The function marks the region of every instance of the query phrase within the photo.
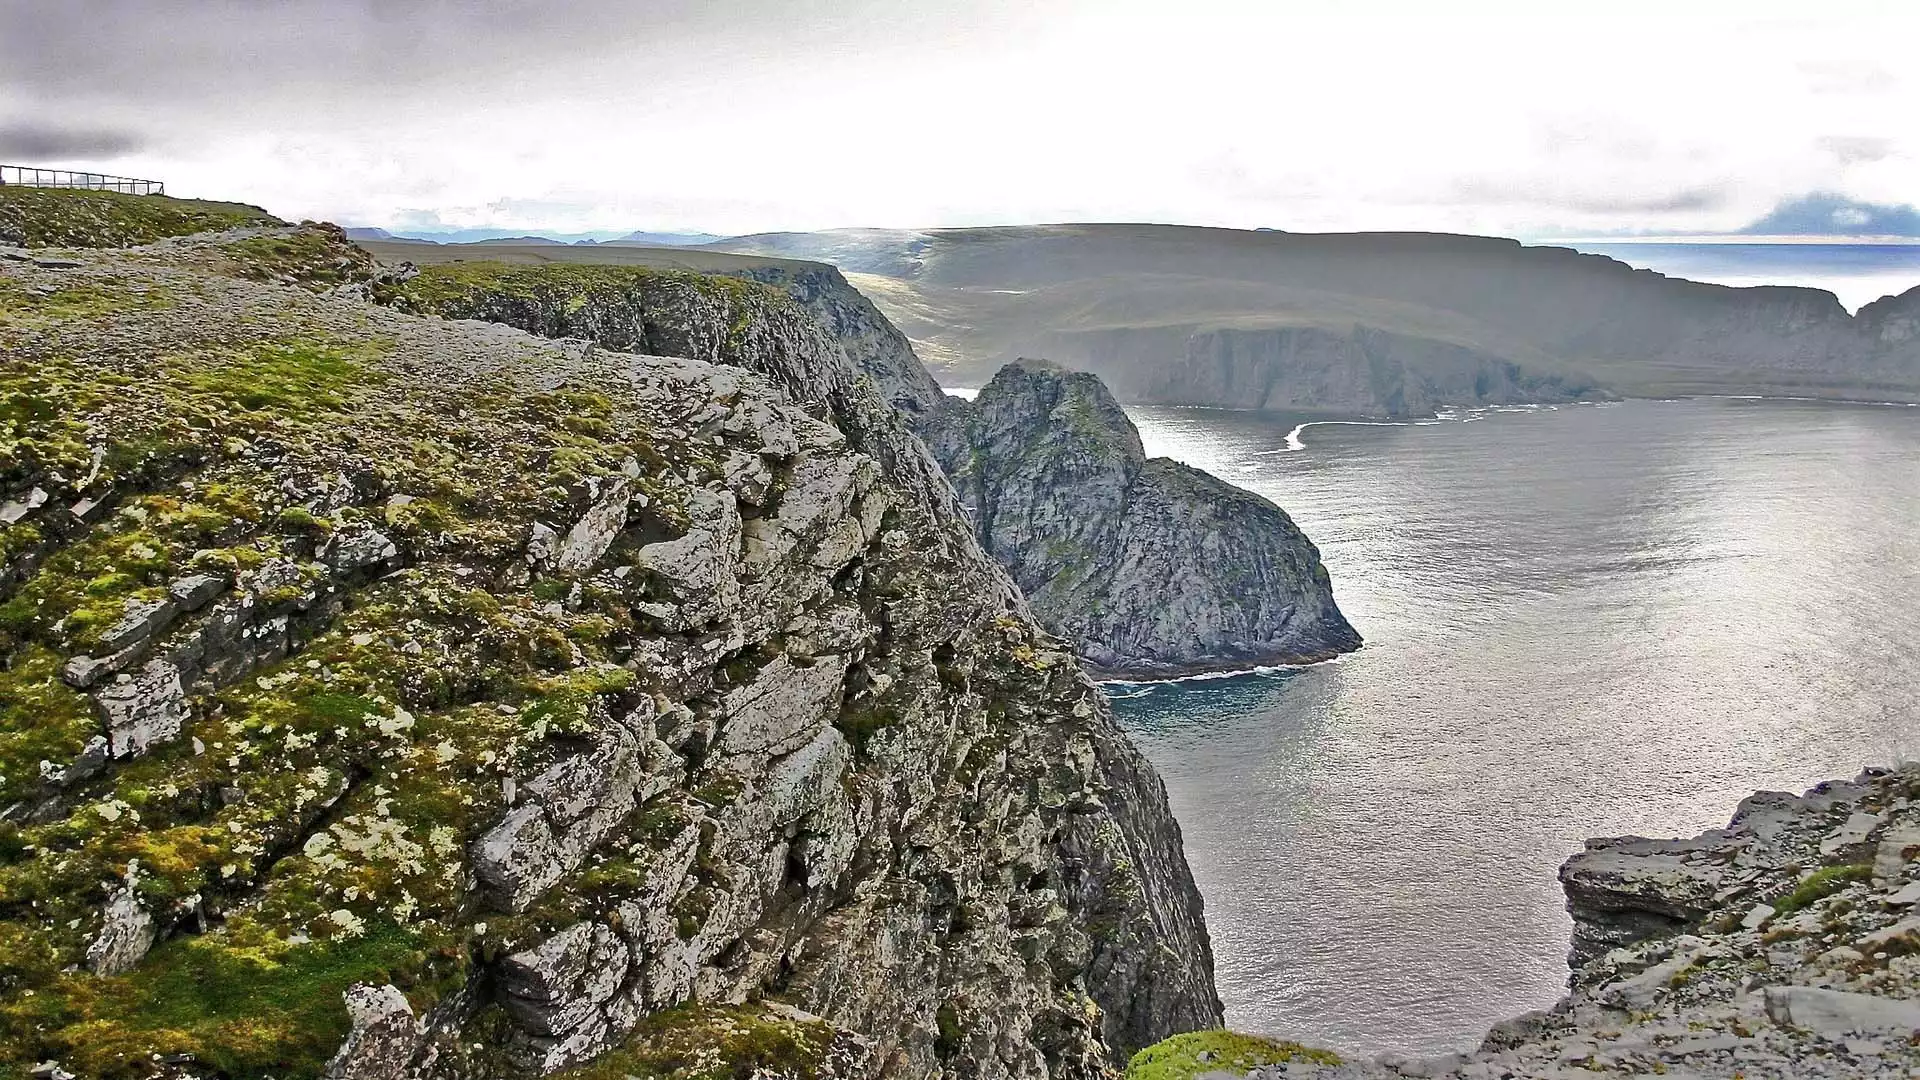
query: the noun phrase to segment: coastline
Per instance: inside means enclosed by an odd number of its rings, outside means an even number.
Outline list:
[[[1184,665],[1165,674],[1134,672],[1118,672],[1082,664],[1099,687],[1150,687],[1185,682],[1211,681],[1258,675],[1272,675],[1334,664],[1353,656],[1366,647],[1363,643],[1353,649],[1323,653],[1292,654],[1290,659],[1274,659],[1246,665]]]

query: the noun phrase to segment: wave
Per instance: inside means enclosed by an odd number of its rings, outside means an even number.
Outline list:
[[[1718,395],[1699,395],[1699,397],[1711,400],[1800,402],[1833,405],[1849,405],[1871,407],[1920,408],[1920,402],[1876,401],[1805,396],[1777,395],[1751,395],[1722,394]],[[1686,399],[1652,399],[1663,402],[1672,402]]]
[[[1564,406],[1605,406],[1621,404],[1617,402],[1574,402],[1561,403],[1496,404],[1477,406],[1444,406],[1436,408],[1432,418],[1403,421],[1327,420],[1302,422],[1287,433],[1283,447],[1257,452],[1255,456],[1269,456],[1306,450],[1303,434],[1310,427],[1335,425],[1389,427],[1415,427],[1434,426],[1446,423],[1469,423],[1481,420],[1494,413],[1526,413],[1558,411]]]
[[[1250,677],[1283,678],[1308,669],[1340,663],[1357,654],[1358,650],[1317,661],[1297,664],[1258,665],[1245,668],[1210,671],[1176,677],[1144,680],[1126,679],[1101,679],[1096,682],[1110,698],[1121,699],[1137,698],[1151,693],[1159,688],[1192,682],[1201,682]],[[1115,688],[1126,688],[1124,693]]]
[[[1348,426],[1374,426],[1389,427],[1422,426],[1440,421],[1417,422],[1413,421],[1362,421],[1328,420],[1304,422],[1297,425],[1285,436],[1285,443],[1281,448],[1257,452],[1257,456],[1268,456],[1305,450],[1306,446],[1301,437],[1308,427],[1341,425]]]

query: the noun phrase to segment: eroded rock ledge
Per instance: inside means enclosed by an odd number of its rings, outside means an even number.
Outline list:
[[[423,319],[355,299],[382,284],[327,229],[251,229],[121,251],[73,251],[0,266],[0,958],[0,1076],[21,1076],[45,1061],[77,1076],[521,1077],[581,1067],[662,1071],[662,1061],[827,1076],[1095,1077],[1158,1037],[1218,1021],[1205,928],[1159,780],[1116,729],[1098,690],[1036,625],[1004,574],[979,548],[926,451],[792,302],[760,286],[680,276],[647,332],[687,336],[730,366],[617,352],[487,324]]]

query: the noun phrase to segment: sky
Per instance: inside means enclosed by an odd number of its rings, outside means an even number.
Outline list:
[[[1082,0],[572,0],[411,0],[0,0],[0,162],[64,166],[163,179],[174,194],[252,201],[280,214],[413,231],[481,227],[556,232],[694,229],[726,234],[852,226],[916,227],[1064,221],[1151,221],[1300,230],[1421,229],[1523,236],[1728,232],[1755,228],[1920,234],[1920,3],[1676,0],[1552,4]]]

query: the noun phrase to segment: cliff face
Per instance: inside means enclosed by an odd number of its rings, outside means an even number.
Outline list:
[[[1440,406],[1568,401],[1609,396],[1585,378],[1533,372],[1507,359],[1446,342],[1361,327],[1343,333],[1315,327],[1203,330],[1186,338],[1183,358],[1152,367],[1146,376],[1141,395],[1148,401],[1227,408],[1286,411],[1321,410],[1384,418],[1428,417]]]
[[[853,370],[871,379],[881,399],[913,418],[937,406],[942,392],[915,355],[909,341],[835,268],[827,264],[621,244],[578,247],[524,246],[512,243],[473,245],[427,245],[370,241],[364,245],[387,262],[418,264],[428,276],[450,286],[469,270],[477,275],[474,286],[518,280],[528,284],[546,277],[548,296],[568,288],[610,286],[612,275],[663,271],[738,278],[779,288],[811,315],[846,357]],[[514,269],[504,279],[502,263]]]
[[[955,402],[929,439],[973,517],[981,543],[1017,580],[1039,618],[1103,674],[1163,676],[1202,670],[1318,660],[1358,647],[1360,639],[1340,614],[1318,552],[1278,506],[1167,459],[1146,459],[1135,427],[1095,376],[1064,371],[1043,361],[1021,361],[1003,368],[972,403]]]
[[[910,424],[941,407],[946,396],[913,352],[910,342],[835,268],[823,265],[798,268],[763,266],[740,271],[740,276],[782,289],[804,309],[846,355],[853,368],[871,379],[881,398],[906,415]]]
[[[902,232],[863,230],[732,238],[717,247],[828,260],[899,283],[875,294],[883,309],[932,354],[956,359],[940,375],[948,384],[981,385],[1002,362],[1020,355],[1044,355],[1102,376],[1124,400],[1220,402],[1251,407],[1268,388],[1277,407],[1389,412],[1397,389],[1410,406],[1425,391],[1452,405],[1502,401],[1508,393],[1556,401],[1593,387],[1626,394],[1761,393],[1920,401],[1920,345],[1911,337],[1887,337],[1872,312],[1850,316],[1831,293],[1807,288],[1735,288],[1671,278],[1601,256],[1489,237],[1409,233],[1300,234],[1154,225],[1084,224]],[[1250,351],[1264,354],[1272,376],[1245,369],[1235,384],[1252,392],[1223,396],[1212,358]],[[1405,370],[1382,381],[1381,365]],[[1219,335],[1250,335],[1223,345]]]
[[[636,352],[537,338],[507,327],[423,319],[341,295],[245,280],[273,248],[220,237],[0,266],[0,718],[0,1077],[52,1060],[79,1076],[519,1077],[565,1069],[833,1076],[1095,1077],[1145,1042],[1218,1020],[1205,928],[1161,786],[1070,657],[1056,650],[968,530],[936,468],[893,411],[792,302],[755,284],[681,274],[621,283],[631,321],[580,327],[523,293],[474,312],[614,340]],[[430,307],[451,295],[367,278],[345,284]]]

